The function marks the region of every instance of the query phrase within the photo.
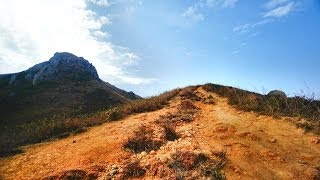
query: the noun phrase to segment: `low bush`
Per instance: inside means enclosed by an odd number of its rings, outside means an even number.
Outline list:
[[[206,177],[210,177],[216,180],[222,180],[226,179],[225,175],[223,174],[221,170],[225,165],[227,162],[226,153],[222,151],[213,151],[212,154],[213,158],[206,162],[209,162],[203,166],[202,170],[202,174]]]
[[[124,170],[123,175],[121,179],[136,178],[138,178],[142,176],[146,173],[146,170],[141,167],[138,161],[134,161],[136,162],[132,162],[128,164],[124,167]]]
[[[209,159],[206,155],[201,153],[197,154],[193,152],[189,151],[179,151],[172,155],[173,162],[168,166],[175,169],[178,169],[183,171],[187,170],[191,170],[198,167],[200,164],[204,163]]]
[[[183,88],[180,92],[179,94],[182,99],[188,99],[194,101],[200,101],[201,99],[201,98],[197,96],[194,92],[198,86],[191,86],[189,87]]]
[[[206,104],[210,104],[214,105],[215,103],[214,97],[211,95],[206,98],[202,100],[204,101],[201,101]]]
[[[181,121],[185,122],[189,122],[193,121],[194,115],[197,113],[198,109],[194,104],[193,101],[189,100],[184,100],[180,102],[182,103],[178,106],[179,113],[180,115],[180,117],[179,117]]]
[[[182,110],[196,109],[198,108],[194,105],[193,101],[189,100],[185,100],[181,101],[181,104],[179,105],[179,109]]]
[[[206,168],[203,173],[204,175],[204,176],[208,177],[212,177],[213,179],[214,180],[225,180],[226,178],[224,174],[222,173],[220,169],[214,168],[209,168],[211,167],[207,168]]]
[[[180,136],[176,133],[175,128],[173,123],[165,123],[163,126],[164,129],[165,139],[169,141],[173,141],[179,139]]]
[[[129,138],[128,141],[122,146],[126,149],[128,149],[135,153],[139,153],[144,151],[149,152],[152,150],[155,150],[160,148],[162,144],[162,142],[153,140],[153,133],[151,130],[144,126],[142,126],[134,133],[133,137]]]
[[[206,178],[213,179],[221,180],[225,179],[225,177],[221,170],[223,168],[227,161],[224,151],[218,154],[212,154],[214,158],[210,158],[208,155],[201,153],[197,153],[190,151],[179,151],[172,155],[172,160],[170,164],[169,163],[169,167],[175,170],[176,170],[176,174],[177,178],[182,179],[184,179],[186,175],[187,176],[193,174],[192,172],[196,171],[199,175],[197,177],[193,177],[193,178],[202,179],[208,179]]]

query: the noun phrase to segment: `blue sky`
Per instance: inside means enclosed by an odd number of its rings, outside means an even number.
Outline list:
[[[51,2],[35,0],[21,7],[28,6],[27,10],[18,8],[20,1],[16,2],[0,0],[4,12],[8,16],[0,18],[0,30],[1,34],[0,45],[0,73],[6,73],[20,71],[35,63],[49,59],[55,51],[68,51],[87,59],[95,65],[102,79],[127,90],[131,90],[143,96],[150,96],[177,87],[210,82],[234,86],[249,90],[266,93],[270,90],[277,89],[283,90],[290,95],[300,94],[302,89],[309,97],[313,91],[318,98],[320,94],[320,73],[318,69],[320,65],[320,35],[320,2],[315,0],[263,0],[259,1],[237,0],[139,0],[70,0],[69,4],[58,1]],[[25,28],[25,18],[33,19],[26,26],[32,26],[37,28]],[[49,11],[55,7],[62,12]],[[24,13],[23,17],[14,12]]]

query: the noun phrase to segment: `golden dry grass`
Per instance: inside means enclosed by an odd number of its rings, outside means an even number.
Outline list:
[[[102,124],[103,123],[118,120],[132,114],[146,112],[154,111],[162,108],[169,103],[169,101],[179,93],[179,89],[174,90],[163,93],[158,96],[151,97],[146,99],[138,100],[103,111],[87,115],[81,115],[73,118],[60,116],[52,119],[46,119],[36,120],[30,123],[14,126],[6,126],[0,127],[1,134],[0,135],[0,155],[5,156],[10,155],[17,151],[13,149],[20,147],[19,146],[32,143],[36,143],[50,139],[64,137],[77,133],[85,131],[89,127]]]
[[[301,127],[305,129],[304,130],[313,132],[320,135],[320,101],[318,100],[307,98],[302,96],[300,97],[287,97],[289,98],[278,96],[279,97],[273,96],[261,95],[259,94],[243,90],[237,88],[218,85],[212,84],[207,84],[202,87],[207,91],[215,93],[220,96],[228,98],[228,103],[236,107],[241,110],[249,111],[253,111],[261,114],[268,115],[276,117],[284,116],[304,118],[308,121],[302,124],[297,122],[297,127]]]

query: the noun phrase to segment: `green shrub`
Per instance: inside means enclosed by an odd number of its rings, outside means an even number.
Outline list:
[[[108,111],[109,115],[108,113],[108,118],[110,121],[114,121],[120,119],[125,115],[122,108],[121,107],[118,107],[114,108]]]

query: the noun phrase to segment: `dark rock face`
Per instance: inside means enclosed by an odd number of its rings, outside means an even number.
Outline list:
[[[95,68],[95,67],[82,57],[78,57],[70,53],[64,52],[60,53],[55,53],[53,57],[48,61],[38,64],[28,69],[24,72],[22,77],[21,74],[22,73],[12,74],[9,84],[12,85],[16,85],[22,81],[32,81],[33,86],[38,84],[38,83],[50,80],[68,79],[77,81],[94,79],[99,80],[99,77]]]
[[[279,97],[286,98],[287,97],[285,93],[283,91],[277,90],[272,90],[274,91],[270,91],[267,95],[268,96]]]
[[[78,57],[70,53],[65,52],[61,53],[55,53],[53,57],[48,61],[36,65],[23,72],[11,74],[0,75],[0,124],[18,124],[43,118],[49,118],[55,115],[64,114],[70,114],[85,113],[107,108],[119,104],[124,103],[141,98],[132,92],[128,92],[120,89],[100,79],[94,66],[82,57]]]

